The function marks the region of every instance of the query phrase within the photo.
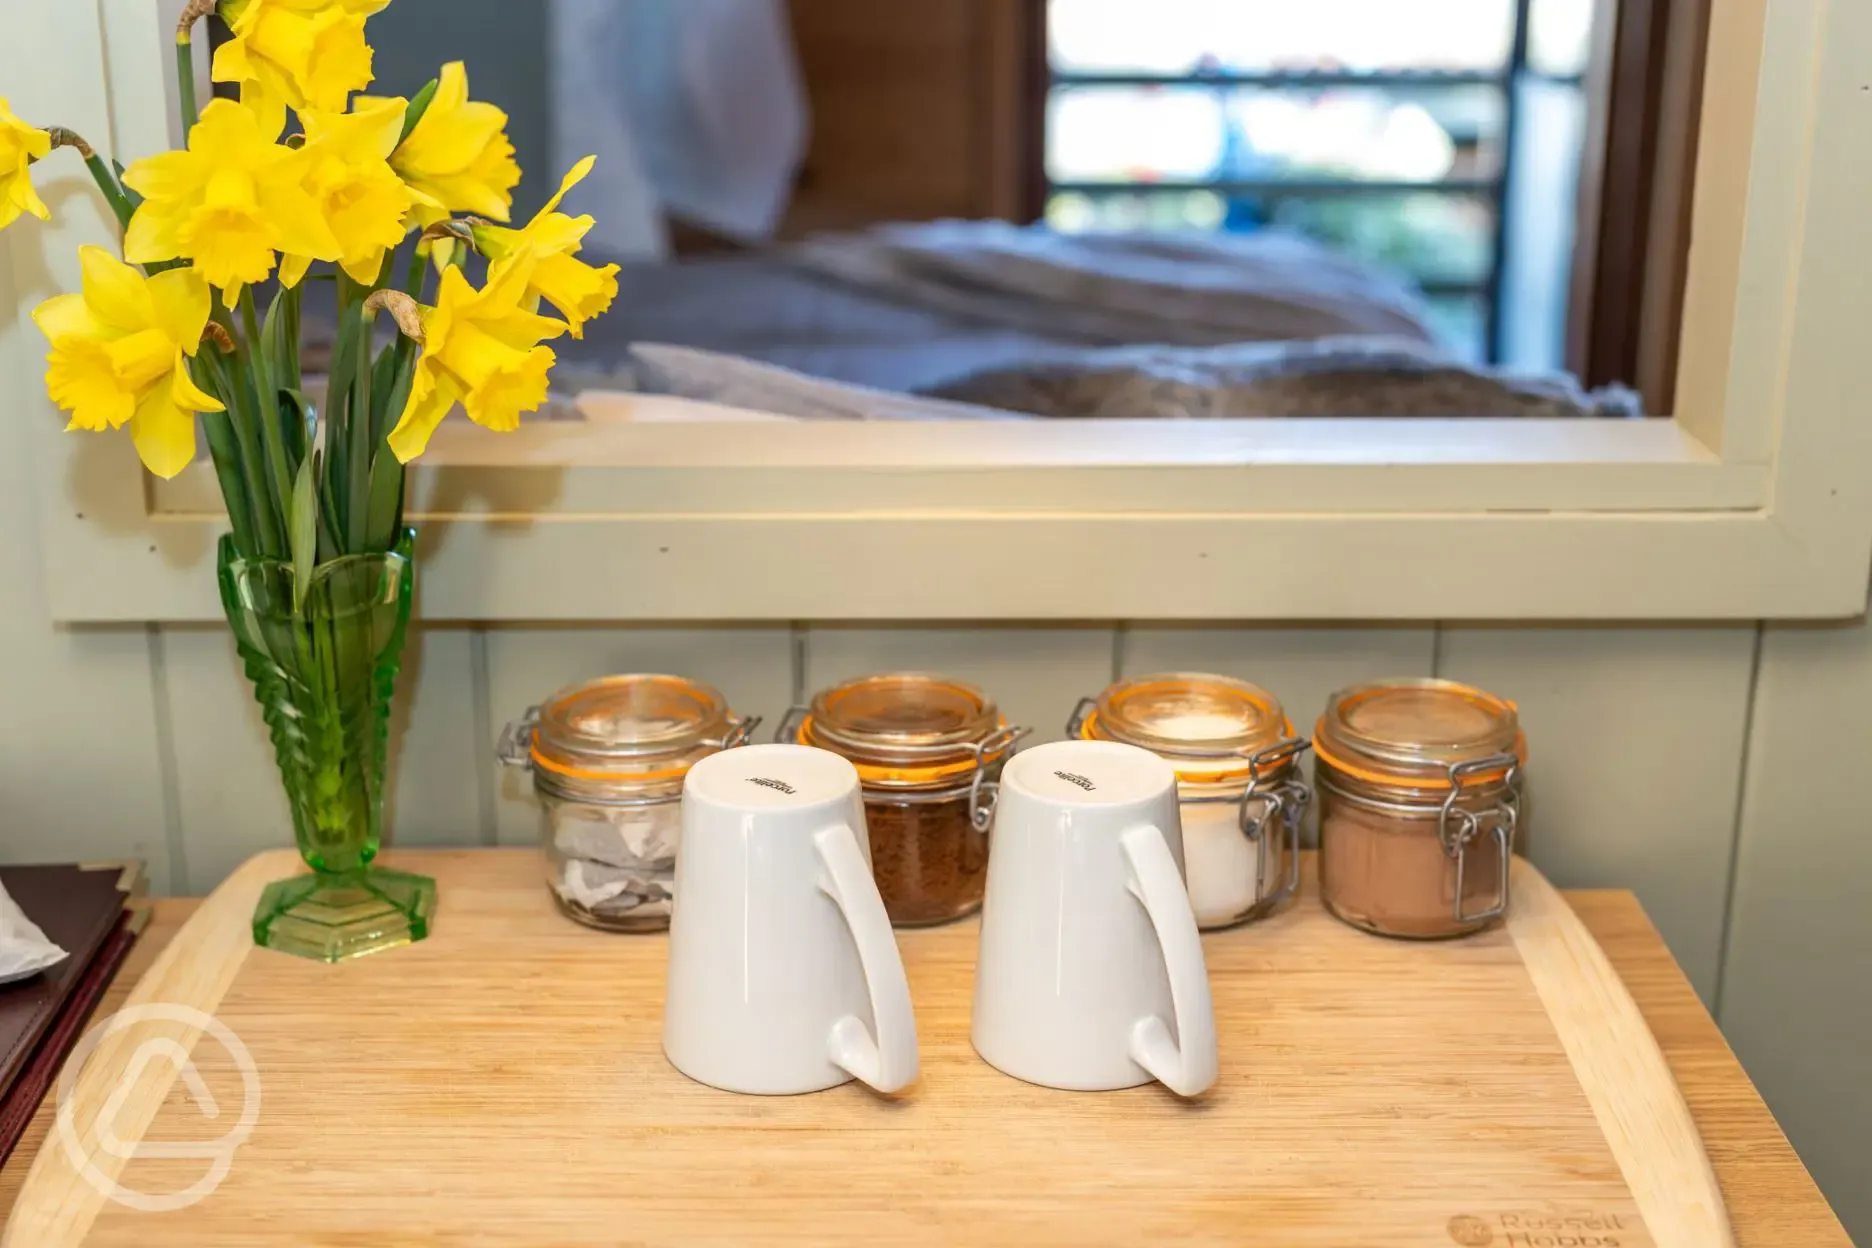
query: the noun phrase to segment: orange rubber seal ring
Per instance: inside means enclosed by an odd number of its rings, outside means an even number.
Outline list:
[[[1175,772],[1177,781],[1192,784],[1209,784],[1226,783],[1245,778],[1255,779],[1255,769],[1251,763],[1247,767],[1189,773],[1179,770]],[[1115,740],[1112,738],[1100,738],[1092,735],[1098,716],[1097,710],[1088,711],[1080,727],[1079,740]],[[1295,740],[1295,728],[1290,718],[1283,717],[1282,739],[1265,748],[1272,749],[1284,742]],[[1289,767],[1298,761],[1297,757],[1288,761]]]
[[[688,766],[649,772],[598,771],[573,767],[547,758],[539,751],[536,728],[529,758],[539,768],[565,777],[598,782],[627,782],[635,784],[651,784],[680,779],[687,774]]]
[[[1407,776],[1377,771],[1347,762],[1335,755],[1322,739],[1325,722],[1323,716],[1316,728],[1313,745],[1316,758],[1340,772],[1359,780],[1387,787],[1447,792],[1454,786],[1447,775],[1434,777]],[[1476,785],[1495,783],[1505,780],[1513,767],[1505,767],[1466,778],[1466,783]],[[1525,766],[1528,754],[1525,732],[1520,732],[1517,737],[1513,752],[1516,759],[1515,767]]]
[[[973,756],[956,762],[909,768],[865,763],[850,759],[863,784],[903,787],[918,787],[931,786],[940,781],[968,777],[980,767],[988,767],[1007,755],[1011,748],[1011,741],[1008,747],[992,753],[983,752],[978,762]],[[809,746],[815,744],[809,739],[813,718],[810,713],[801,719],[794,743]],[[1004,719],[996,727],[997,736],[1008,727]],[[965,742],[954,747],[965,752],[969,747]]]

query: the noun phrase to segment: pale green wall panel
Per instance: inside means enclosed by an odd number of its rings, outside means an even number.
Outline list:
[[[35,519],[35,491],[60,488],[37,469],[19,397],[40,385],[42,342],[28,342],[17,321],[0,324],[0,661],[0,860],[11,863],[133,857],[147,861],[153,888],[161,892],[172,884],[171,814],[165,802],[162,744],[151,674],[150,631],[142,627],[75,629],[53,626],[45,599]],[[0,306],[14,306],[8,266],[0,262]]]
[[[1743,803],[1734,902],[1717,1014],[1726,1036],[1857,1242],[1872,1243],[1872,908],[1872,804],[1867,776],[1872,769],[1872,630],[1863,622],[1848,626],[1770,627],[1764,637]]]
[[[1715,990],[1729,882],[1739,770],[1744,749],[1756,632],[1753,628],[1557,629],[1462,627],[1443,630],[1438,674],[1484,688],[1518,702],[1529,743],[1527,849],[1531,858],[1561,887],[1617,887],[1635,890],[1679,962],[1707,1002]]]
[[[1032,729],[1027,745],[1057,739],[1077,698],[1096,693],[1111,680],[1114,668],[1114,630],[1107,625],[1070,628],[1009,626],[905,627],[814,625],[806,634],[804,697],[842,680],[880,672],[910,670],[936,673],[974,683],[994,699],[1011,722]]]
[[[696,679],[719,688],[737,713],[761,715],[765,722],[758,739],[764,739],[791,702],[795,683],[793,632],[787,627],[594,628],[571,627],[493,628],[485,633],[490,735],[562,687],[606,675],[629,673],[666,673]],[[533,844],[538,838],[537,810],[525,772],[497,766],[493,735],[483,745],[479,776],[491,777],[495,798],[495,828],[499,844]]]
[[[232,638],[224,627],[163,628],[159,640],[163,663],[163,694],[169,707],[175,735],[175,788],[186,869],[177,891],[204,896],[245,859],[260,850],[293,845],[290,816],[261,714],[239,665]]]
[[[476,729],[482,701],[478,675],[475,632],[464,628],[413,629],[391,721],[390,764],[394,787],[387,804],[387,837],[390,845],[458,847],[492,843],[492,809],[485,806],[475,778],[487,755]]]

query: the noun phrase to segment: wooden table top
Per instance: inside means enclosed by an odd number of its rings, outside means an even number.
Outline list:
[[[1739,1246],[1799,1245],[1803,1248],[1853,1248],[1843,1229],[1633,895],[1623,891],[1575,891],[1565,895],[1626,982],[1667,1057],[1700,1130],[1727,1203]],[[100,1018],[119,1008],[133,986],[200,903],[194,900],[166,899],[156,902],[152,921],[98,1010]],[[0,1171],[0,1223],[11,1209],[32,1160],[49,1131],[54,1109],[49,1101],[37,1114],[19,1149]]]

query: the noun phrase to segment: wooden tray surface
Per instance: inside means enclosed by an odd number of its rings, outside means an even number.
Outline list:
[[[659,1043],[665,940],[597,934],[565,921],[550,904],[534,855],[519,850],[421,854],[442,889],[435,935],[424,944],[333,968],[251,948],[247,921],[261,887],[295,867],[284,852],[251,861],[203,906],[132,995],[129,1004],[180,1004],[215,1015],[251,1053],[259,1085],[258,1117],[212,1193],[181,1211],[151,1212],[104,1200],[100,1185],[155,1198],[186,1191],[216,1170],[212,1146],[243,1109],[242,1074],[217,1036],[186,1020],[149,1019],[104,1040],[70,1096],[75,1150],[47,1142],[7,1226],[7,1245],[513,1245],[933,1243],[1132,1244],[1170,1241],[1361,1248],[1490,1245],[1719,1248],[1730,1240],[1708,1163],[1662,1057],[1597,946],[1535,870],[1519,863],[1514,925],[1462,942],[1417,945],[1366,937],[1330,919],[1310,892],[1272,920],[1205,939],[1222,1047],[1218,1087],[1193,1104],[1155,1088],[1077,1095],[1027,1086],[985,1066],[967,1043],[975,925],[899,933],[918,1016],[924,1074],[905,1095],[885,1099],[854,1085],[803,1098],[746,1098],[692,1084],[664,1062]],[[146,1150],[127,1159],[95,1146],[100,1121]],[[192,1058],[193,1078],[177,1078],[178,1061],[147,1059],[165,1045]]]

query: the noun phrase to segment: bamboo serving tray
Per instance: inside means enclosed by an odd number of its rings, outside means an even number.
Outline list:
[[[1081,1095],[1026,1086],[984,1065],[967,1041],[976,929],[972,923],[899,934],[918,1016],[923,1076],[906,1094],[886,1099],[855,1085],[794,1099],[738,1097],[692,1083],[665,1064],[659,1043],[665,940],[591,933],[554,911],[532,852],[487,850],[391,856],[438,879],[441,905],[430,941],[335,968],[252,948],[248,920],[261,887],[297,865],[287,852],[250,861],[203,906],[131,995],[129,1006],[185,1006],[211,1016],[251,1054],[258,1099],[243,1133],[244,1079],[220,1028],[161,1010],[103,1040],[68,1095],[71,1149],[56,1130],[35,1162],[6,1232],[6,1245],[301,1246],[722,1244],[1264,1244],[1312,1248],[1719,1248],[1733,1242],[1700,1140],[1654,1040],[1598,947],[1544,878],[1519,861],[1509,926],[1463,942],[1412,945],[1366,936],[1331,920],[1310,893],[1269,921],[1205,938],[1221,1045],[1221,1080],[1205,1098],[1185,1103],[1157,1087]],[[169,1212],[150,1207],[195,1188],[201,1199]],[[101,1124],[122,1144],[100,1149]]]

